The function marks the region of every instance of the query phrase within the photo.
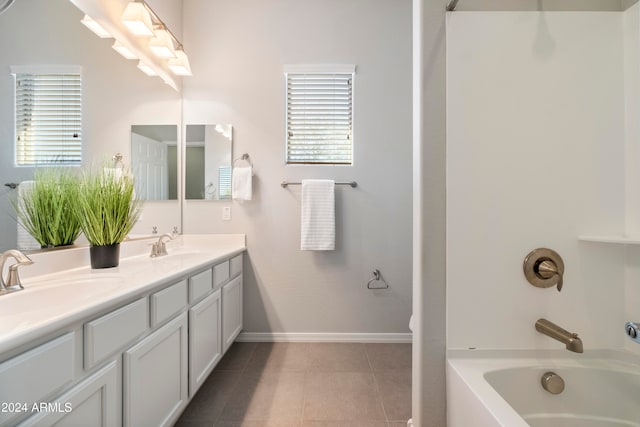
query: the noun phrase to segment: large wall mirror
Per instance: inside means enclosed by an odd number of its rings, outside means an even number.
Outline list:
[[[232,149],[232,124],[220,124],[198,125],[191,124],[186,126],[185,149],[185,198],[189,200],[220,200],[231,199]]]
[[[178,125],[132,125],[131,130],[131,168],[135,178],[137,194],[142,200],[178,200],[178,170],[177,166],[178,140]]]
[[[66,66],[81,67],[82,83],[82,164],[88,168],[119,153],[123,154],[123,163],[132,169],[130,153],[132,124],[175,123],[181,127],[182,107],[181,94],[163,83],[161,79],[145,76],[136,66],[137,62],[127,60],[112,49],[113,39],[100,39],[81,23],[84,13],[68,0],[27,0],[16,1],[0,15],[0,142],[0,252],[22,246],[17,240],[18,228],[10,201],[16,197],[19,189],[3,185],[33,180],[34,168],[15,165],[15,78],[10,74],[11,66]],[[144,215],[136,225],[132,234],[148,234],[156,225],[159,232],[170,232],[174,226],[181,227],[181,209],[174,192],[167,186],[167,197],[177,200],[144,204]],[[177,1],[149,0],[153,8],[158,3],[171,3],[172,9],[182,10]],[[167,21],[181,22],[181,14],[175,18],[167,13]],[[110,3],[90,1],[86,3]],[[179,27],[177,37],[181,38]]]

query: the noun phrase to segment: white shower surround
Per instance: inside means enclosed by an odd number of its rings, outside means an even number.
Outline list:
[[[622,234],[625,230],[625,152],[625,109],[629,111],[625,68],[630,60],[624,36],[631,31],[621,12],[455,12],[447,17],[447,348],[559,348],[560,344],[534,331],[534,322],[543,316],[582,336],[586,351],[596,348],[624,348],[625,336],[621,333],[625,318],[625,266],[623,246],[581,242],[576,238],[583,234]],[[562,291],[530,287],[522,274],[522,259],[535,247],[549,247],[560,253],[566,263],[565,285]],[[625,38],[638,47],[637,36]]]

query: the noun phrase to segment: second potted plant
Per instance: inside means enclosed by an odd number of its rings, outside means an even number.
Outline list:
[[[17,215],[20,225],[26,229],[43,248],[72,245],[80,233],[80,225],[77,217],[70,207],[74,204],[77,198],[78,182],[76,171],[62,166],[35,170],[33,182],[23,182],[19,190],[20,194],[12,203]]]
[[[78,191],[77,201],[73,206],[80,223],[81,228],[90,245],[91,265],[93,269],[116,267],[119,263],[119,244],[123,241],[138,219],[141,211],[141,202],[135,195],[133,177],[119,169],[105,168],[86,172],[80,180]]]

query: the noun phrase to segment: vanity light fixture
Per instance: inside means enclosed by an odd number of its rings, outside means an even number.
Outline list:
[[[119,41],[117,39],[112,46],[112,48],[118,52],[120,54],[127,59],[138,59],[136,55],[126,46]]]
[[[81,22],[101,38],[113,37],[115,41],[111,47],[126,59],[138,59],[138,68],[149,76],[160,76],[163,81],[174,89],[179,91],[178,81],[175,76],[192,76],[189,61],[180,42],[171,31],[144,0],[126,0],[121,2],[123,7],[119,22],[114,22],[111,9],[102,4],[95,8],[91,7],[91,14],[97,17],[97,21],[86,14]],[[105,0],[101,0],[97,3],[107,3]],[[123,31],[122,26],[126,27],[128,31]]]
[[[133,1],[127,4],[127,5],[121,19],[122,23],[127,26],[130,32],[137,36],[146,36],[150,37],[154,35],[152,18],[148,8],[144,2]]]
[[[155,30],[155,36],[149,40],[149,47],[156,56],[160,58],[176,58],[173,37],[163,24]]]
[[[138,29],[143,28],[147,29],[151,28],[154,32],[144,32],[144,36],[153,36],[148,43],[149,50],[160,59],[169,59],[166,64],[173,74],[179,76],[192,76],[190,64],[182,45],[165,24],[144,0],[131,0],[128,4],[123,15],[122,20],[129,28],[134,35],[141,35],[133,29]],[[143,64],[138,67],[146,70],[145,64]],[[143,19],[145,23],[143,27],[141,23]],[[135,20],[140,18],[140,22]],[[132,27],[127,23],[132,23]],[[134,21],[138,24],[133,25]]]
[[[191,76],[192,74],[191,69],[188,58],[181,46],[175,51],[176,57],[177,58],[168,60],[168,66],[172,72],[176,75],[181,76]]]
[[[87,15],[85,14],[81,22],[83,24],[99,37],[102,38],[108,38],[112,37],[110,33],[103,28],[100,24]]]
[[[141,61],[140,60],[137,67],[147,75],[150,76],[157,76],[157,74],[153,68]]]

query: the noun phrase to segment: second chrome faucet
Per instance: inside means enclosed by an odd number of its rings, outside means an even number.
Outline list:
[[[150,257],[155,258],[155,257],[167,255],[166,240],[171,240],[175,237],[170,233],[166,233],[161,235],[158,239],[152,246]]]
[[[536,330],[541,333],[561,342],[565,345],[567,350],[578,353],[583,353],[583,344],[577,333],[572,333],[560,327],[547,319],[541,318],[536,321],[535,326]]]

